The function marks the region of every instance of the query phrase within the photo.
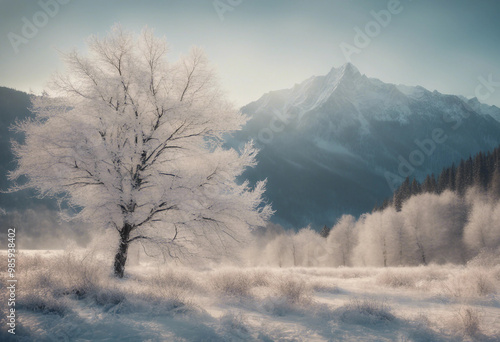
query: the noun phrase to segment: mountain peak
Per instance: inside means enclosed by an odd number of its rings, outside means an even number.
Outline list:
[[[338,68],[333,67],[329,73],[330,77],[334,75],[340,78],[347,75],[349,76],[356,75],[360,75],[359,71],[352,63],[348,62]]]
[[[345,72],[357,74],[361,73],[359,71],[352,63],[348,62],[343,65],[339,68]]]
[[[325,76],[326,84],[325,90],[330,93],[342,85],[349,85],[349,87],[358,82],[361,75],[359,71],[352,63],[347,63],[338,68],[332,68],[330,72]]]
[[[468,99],[467,103],[468,102],[470,104],[479,104],[480,102],[477,97],[475,97]]]
[[[328,74],[309,78],[293,88],[279,90],[265,95],[241,110],[251,118],[240,132],[235,133],[234,147],[253,138],[260,148],[257,166],[244,175],[253,182],[265,178],[269,180],[266,194],[277,210],[275,219],[281,223],[296,227],[305,226],[311,222],[315,226],[331,224],[348,208],[350,214],[357,215],[373,208],[373,203],[391,195],[393,186],[408,175],[421,180],[428,174],[438,172],[445,166],[457,161],[456,157],[472,155],[480,151],[491,150],[500,143],[500,109],[482,106],[474,114],[465,98],[460,102],[452,95],[445,95],[417,86],[398,86],[362,75],[352,64],[348,63],[331,70]],[[430,155],[425,154],[421,142],[438,130],[450,134],[450,138]],[[456,122],[463,123],[452,139],[451,134]],[[414,150],[419,150],[421,155],[416,162]]]

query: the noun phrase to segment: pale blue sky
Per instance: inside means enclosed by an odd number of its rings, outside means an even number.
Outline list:
[[[128,29],[138,31],[146,25],[154,29],[158,35],[168,37],[172,59],[185,52],[194,44],[204,47],[211,61],[217,66],[222,83],[230,98],[239,105],[243,105],[272,90],[290,87],[313,75],[320,75],[345,63],[346,59],[339,45],[343,43],[354,45],[355,26],[364,31],[366,24],[374,20],[370,12],[387,9],[389,0],[303,0],[216,0],[221,3],[237,4],[220,16],[215,9],[213,0],[187,1],[67,0],[37,33],[19,45],[17,54],[9,39],[9,32],[22,37],[23,17],[33,23],[33,16],[43,24],[44,17],[40,3],[49,3],[56,0],[2,0],[0,4],[0,85],[27,91],[39,92],[52,73],[62,67],[56,49],[66,50],[75,47],[84,49],[85,38],[92,34],[105,34],[113,24],[118,22]],[[496,0],[412,0],[400,0],[399,13],[393,14],[390,22],[371,38],[371,42],[359,52],[351,55],[351,61],[361,72],[388,82],[422,86],[445,93],[473,96],[481,76],[500,82],[500,1]],[[496,86],[484,102],[500,106],[500,86]]]

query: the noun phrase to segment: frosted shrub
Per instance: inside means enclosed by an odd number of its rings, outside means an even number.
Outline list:
[[[333,283],[332,280],[326,277],[321,277],[323,278],[318,278],[310,281],[309,283],[312,290],[316,291],[332,293],[338,293],[341,291],[338,287],[337,284]]]
[[[57,287],[58,283],[54,276],[53,271],[48,267],[42,267],[37,270],[32,270],[23,277],[23,285],[30,289],[53,289]]]
[[[158,295],[164,298],[169,298],[180,301],[184,301],[189,293],[191,293],[199,287],[197,283],[189,273],[179,270],[168,269],[168,270],[147,279],[148,282],[151,282],[152,290]]]
[[[443,272],[443,268],[435,265],[430,265],[428,266],[422,267],[422,266],[417,269],[416,272],[418,274],[417,278],[420,280],[423,280],[431,282],[436,281],[442,281],[447,279],[448,278],[448,274],[447,272]]]
[[[487,296],[491,294],[496,294],[497,292],[495,282],[491,277],[490,275],[485,272],[479,272],[478,271],[476,280],[474,284],[475,285],[475,289],[476,291],[479,296]]]
[[[482,318],[479,310],[471,307],[466,307],[460,309],[457,313],[454,318],[453,325],[453,329],[462,333],[463,335],[468,336],[473,338],[480,335],[481,327],[481,322]]]
[[[168,270],[160,273],[152,278],[153,284],[160,286],[166,286],[179,287],[189,289],[193,289],[197,286],[196,282],[190,273],[188,272],[176,269],[168,269]]]
[[[488,271],[480,269],[467,269],[462,273],[451,277],[450,280],[443,285],[445,294],[457,298],[482,297],[497,293],[497,288],[496,281]]]
[[[289,276],[284,276],[279,279],[274,286],[277,296],[284,298],[288,303],[293,304],[306,304],[311,302],[311,290],[304,280],[300,279],[296,279],[291,275],[287,275]]]
[[[500,265],[496,267],[491,270],[492,276],[497,282],[498,283],[500,283]]]
[[[66,287],[66,293],[72,293],[81,298],[86,296],[87,294],[95,292],[100,288],[105,285],[106,281],[109,281],[108,275],[100,266],[99,261],[95,260],[91,257],[89,258],[83,257],[78,257],[72,254],[67,254],[56,259],[53,267],[58,270],[55,278],[59,281],[62,286]]]
[[[199,309],[187,298],[187,291],[173,287],[166,287],[162,289],[155,285],[151,284],[138,283],[134,284],[127,284],[127,291],[116,289],[109,294],[105,294],[103,299],[108,301],[108,307],[113,307],[113,311],[117,313],[133,313],[144,312],[156,315],[160,315],[178,313],[185,313],[189,311],[196,311]],[[120,302],[122,292],[126,297]]]
[[[376,324],[384,322],[389,322],[395,320],[395,316],[390,311],[390,307],[384,303],[373,299],[364,298],[366,299],[352,298],[349,303],[337,309],[340,314],[341,320],[347,323],[366,325],[364,324]]]
[[[47,260],[46,260],[39,255],[34,255],[20,254],[18,258],[18,267],[21,272],[29,272],[32,270],[37,270],[47,264]]]
[[[485,248],[480,253],[467,263],[468,266],[473,267],[492,267],[499,266],[500,264],[500,249],[498,250],[489,249]]]
[[[267,270],[257,269],[252,272],[252,285],[256,287],[261,286],[269,286],[273,278],[273,275]]]
[[[278,316],[283,316],[298,309],[303,308],[312,303],[312,291],[308,284],[302,279],[294,278],[293,273],[279,276],[271,285],[272,289],[272,296],[267,297],[264,303],[264,309]]]
[[[46,314],[56,314],[60,316],[64,316],[66,314],[71,311],[67,302],[64,298],[56,298],[46,291],[33,289],[29,289],[28,291],[20,291],[17,304],[19,308],[23,308],[31,311],[40,312]]]
[[[30,262],[36,261],[39,270],[32,269],[24,275],[24,279],[22,283],[25,288],[26,297],[23,301],[28,309],[37,311],[50,312],[55,312],[62,315],[66,312],[66,295],[74,295],[78,299],[87,298],[107,310],[125,301],[126,294],[111,281],[107,272],[99,267],[99,262],[92,255],[80,256],[70,253],[66,253],[61,256],[39,262],[34,259]]]
[[[126,299],[126,293],[119,289],[115,286],[109,287],[101,289],[94,294],[93,293],[93,298],[96,304],[103,306],[105,310],[107,310],[125,301]]]
[[[426,267],[410,268],[393,268],[382,272],[376,276],[376,281],[379,285],[396,288],[418,289],[423,290],[432,289],[436,283],[446,280],[448,276],[447,274],[442,272],[442,269],[431,266],[424,266]]]
[[[213,290],[218,293],[229,296],[240,297],[245,297],[249,296],[251,287],[251,282],[248,276],[243,272],[239,270],[222,270],[214,272],[211,276],[210,283]]]
[[[22,269],[18,276],[23,280],[20,283],[20,303],[30,310],[48,312],[55,312],[61,314],[65,313],[64,295],[75,294],[79,299],[94,294],[103,286],[105,278],[102,271],[98,269],[98,264],[91,259],[80,258],[72,254],[66,254],[48,259],[38,256],[32,257],[33,256],[22,255],[19,269]]]
[[[380,274],[376,278],[376,282],[381,285],[392,287],[405,287],[410,288],[415,286],[415,275],[408,273],[410,272],[405,272],[398,270],[397,272],[391,271],[386,271]]]
[[[337,269],[338,271],[335,277],[343,279],[350,279],[363,278],[372,276],[378,272],[377,269],[373,268],[355,268],[345,267],[341,267]]]

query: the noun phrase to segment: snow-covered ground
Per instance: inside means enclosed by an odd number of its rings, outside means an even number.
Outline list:
[[[160,264],[136,264],[128,266],[126,279],[118,280],[109,277],[109,262],[91,255],[56,251],[20,252],[17,265],[18,288],[16,302],[17,323],[15,340],[20,341],[492,341],[500,341],[500,266],[485,262],[478,262],[465,266],[441,266],[386,268],[328,268],[214,267],[194,268],[170,267]],[[12,336],[6,332],[6,305],[2,304],[0,341],[11,340]],[[6,280],[2,276],[2,303],[7,303]]]

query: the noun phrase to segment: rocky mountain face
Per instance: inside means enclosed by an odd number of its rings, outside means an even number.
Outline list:
[[[311,77],[293,88],[269,92],[241,109],[250,119],[244,129],[228,139],[228,145],[238,147],[251,138],[261,150],[258,156],[258,165],[244,173],[243,177],[251,180],[268,179],[267,197],[276,211],[274,221],[289,227],[299,228],[310,224],[315,228],[332,225],[339,216],[346,213],[357,215],[372,209],[375,204],[390,196],[393,190],[408,176],[421,179],[428,173],[438,173],[442,168],[480,151],[492,150],[500,144],[500,108],[480,103],[477,99],[471,99],[429,91],[419,86],[414,87],[390,84],[363,75],[350,62],[339,68],[333,68],[327,75]]]

